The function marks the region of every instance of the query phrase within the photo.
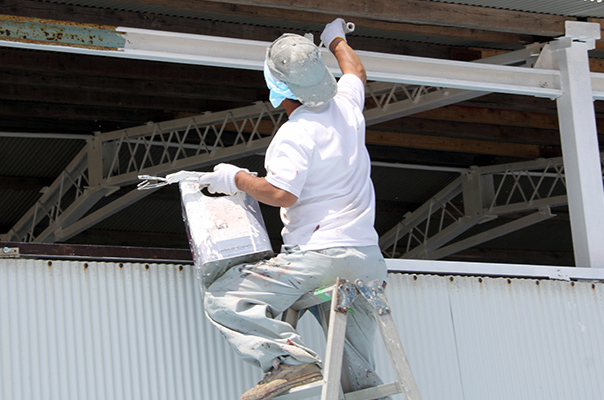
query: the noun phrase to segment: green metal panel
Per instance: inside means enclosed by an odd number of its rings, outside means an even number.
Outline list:
[[[114,27],[106,26],[100,26],[34,19],[18,18],[3,16],[0,19],[0,40],[37,43],[42,44],[80,47],[89,48],[101,48],[107,50],[124,48],[126,40]]]

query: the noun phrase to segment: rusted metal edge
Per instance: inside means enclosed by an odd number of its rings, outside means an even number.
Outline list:
[[[62,43],[50,43],[43,41],[28,40],[16,39],[10,39],[0,36],[0,41],[6,42],[17,43],[23,43],[31,45],[37,45],[54,46],[68,48],[76,48],[92,50],[96,50],[109,51],[113,52],[122,50],[123,49],[106,47],[85,45],[78,45]]]
[[[58,244],[28,243],[16,242],[0,242],[0,249],[17,249],[15,258],[32,258],[55,259],[78,260],[93,260],[111,262],[160,262],[184,264],[193,264],[192,255],[190,249],[151,248],[133,247],[109,246]]]
[[[84,24],[65,21],[60,21],[0,15],[0,40],[21,43],[63,46],[100,50],[116,51],[125,48],[126,40],[123,32],[119,32],[115,26]]]

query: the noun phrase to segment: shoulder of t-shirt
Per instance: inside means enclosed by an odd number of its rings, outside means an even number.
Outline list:
[[[311,142],[308,126],[309,121],[300,121],[300,118],[305,118],[305,110],[301,110],[301,111],[296,118],[286,121],[279,129],[272,142],[284,142],[282,141],[290,142],[290,141],[307,144]]]
[[[353,74],[345,74],[339,79],[338,84],[338,93],[346,95],[350,97],[362,108],[365,100],[365,89],[362,80],[357,76]]]

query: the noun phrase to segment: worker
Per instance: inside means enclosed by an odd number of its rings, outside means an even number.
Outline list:
[[[288,114],[288,121],[281,126],[267,150],[265,158],[266,177],[257,177],[234,165],[220,164],[199,180],[210,192],[232,194],[243,191],[262,203],[280,207],[283,225],[283,250],[272,259],[232,267],[208,287],[204,296],[205,313],[243,359],[260,367],[266,374],[262,381],[242,395],[241,400],[270,399],[294,387],[322,379],[321,361],[316,352],[305,345],[296,330],[278,317],[305,293],[333,284],[338,276],[353,281],[359,278],[365,281],[386,280],[387,272],[385,262],[377,245],[378,236],[374,228],[375,197],[370,175],[370,159],[365,146],[364,91],[366,72],[358,56],[346,41],[344,20],[339,18],[327,25],[321,35],[322,42],[335,56],[343,74],[338,83],[326,67],[320,49],[307,37],[285,33],[267,48],[264,73],[273,106],[282,106]],[[381,381],[374,371],[373,344],[375,321],[367,302],[358,297],[347,325],[341,384],[345,392],[378,385]]]

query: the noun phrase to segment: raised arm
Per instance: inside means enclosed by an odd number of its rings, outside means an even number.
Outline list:
[[[365,69],[360,59],[356,53],[343,38],[337,37],[331,43],[329,47],[330,51],[335,55],[341,70],[345,74],[353,74],[359,77],[365,85],[367,77]]]
[[[321,40],[335,56],[338,62],[340,68],[343,74],[353,74],[359,77],[365,85],[366,81],[366,71],[360,59],[356,53],[348,44],[346,40],[344,29],[346,23],[342,18],[338,18],[327,25],[321,35]]]

